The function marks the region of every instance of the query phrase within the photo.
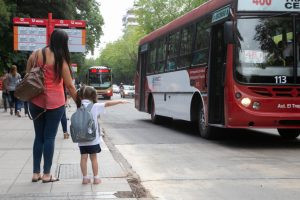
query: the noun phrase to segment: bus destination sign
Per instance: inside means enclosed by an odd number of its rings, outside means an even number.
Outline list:
[[[299,12],[300,10],[300,0],[238,0],[238,11],[271,11],[290,12]]]

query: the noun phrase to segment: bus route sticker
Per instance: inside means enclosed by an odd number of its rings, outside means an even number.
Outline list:
[[[282,109],[300,109],[300,104],[278,104],[277,108]]]
[[[265,61],[266,55],[263,51],[248,50],[244,50],[240,52],[241,58],[241,60],[245,63],[263,63]]]
[[[299,12],[300,10],[300,1],[298,0],[239,0],[238,3],[238,11],[274,11],[293,12]]]

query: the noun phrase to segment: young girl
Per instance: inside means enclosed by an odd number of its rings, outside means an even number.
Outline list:
[[[91,103],[93,103],[93,106],[91,110],[92,115],[95,122],[97,132],[96,133],[96,138],[92,141],[88,142],[84,142],[78,143],[80,149],[81,157],[80,165],[83,177],[82,184],[87,184],[91,182],[90,178],[87,175],[87,162],[89,156],[90,158],[94,177],[92,183],[97,184],[101,183],[98,173],[98,168],[97,153],[101,153],[100,140],[100,135],[99,130],[101,130],[98,123],[98,118],[100,114],[105,113],[105,107],[112,106],[119,104],[128,103],[128,101],[124,100],[115,100],[107,101],[103,103],[97,103],[97,96],[96,91],[93,87],[87,86],[83,86],[79,89],[77,97],[78,99],[77,103],[77,107],[83,106],[86,107]]]

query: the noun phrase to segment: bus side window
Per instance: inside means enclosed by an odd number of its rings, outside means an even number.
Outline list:
[[[167,66],[166,71],[172,71],[176,69],[177,63],[177,59],[179,48],[178,48],[180,32],[179,31],[175,33],[174,33],[169,36],[168,50],[167,61]]]
[[[209,46],[210,34],[210,28],[207,28],[207,26],[206,21],[202,21],[204,22],[201,22],[196,25],[196,33],[195,46],[195,50],[193,53],[192,66],[200,65],[207,65],[208,61]]]
[[[162,73],[164,71],[166,55],[166,40],[165,38],[158,40],[157,51],[157,63],[156,68],[157,66],[156,71],[158,73]]]
[[[151,43],[150,46],[150,50],[148,56],[149,56],[148,59],[147,70],[147,74],[151,74],[154,73],[155,69],[156,61],[156,52],[155,43]]]
[[[190,66],[191,62],[192,41],[193,31],[193,26],[191,26],[184,28],[182,31],[180,46],[180,56],[178,68],[185,68]]]

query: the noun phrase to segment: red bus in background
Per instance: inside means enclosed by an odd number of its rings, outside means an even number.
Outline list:
[[[217,137],[218,128],[276,128],[282,137],[293,139],[299,136],[300,132],[300,68],[298,48],[295,38],[300,31],[300,25],[299,4],[287,1],[277,0],[210,0],[195,9],[147,35],[139,42],[138,61],[135,79],[135,107],[140,111],[151,113],[152,122],[158,122],[165,117],[190,121],[197,125],[201,136],[208,139]],[[288,56],[286,49],[290,45],[290,51]]]
[[[89,68],[87,76],[87,85],[92,86],[96,89],[98,97],[100,98],[111,99],[112,94],[113,96],[112,87],[112,75],[111,68],[104,66],[93,66]]]

